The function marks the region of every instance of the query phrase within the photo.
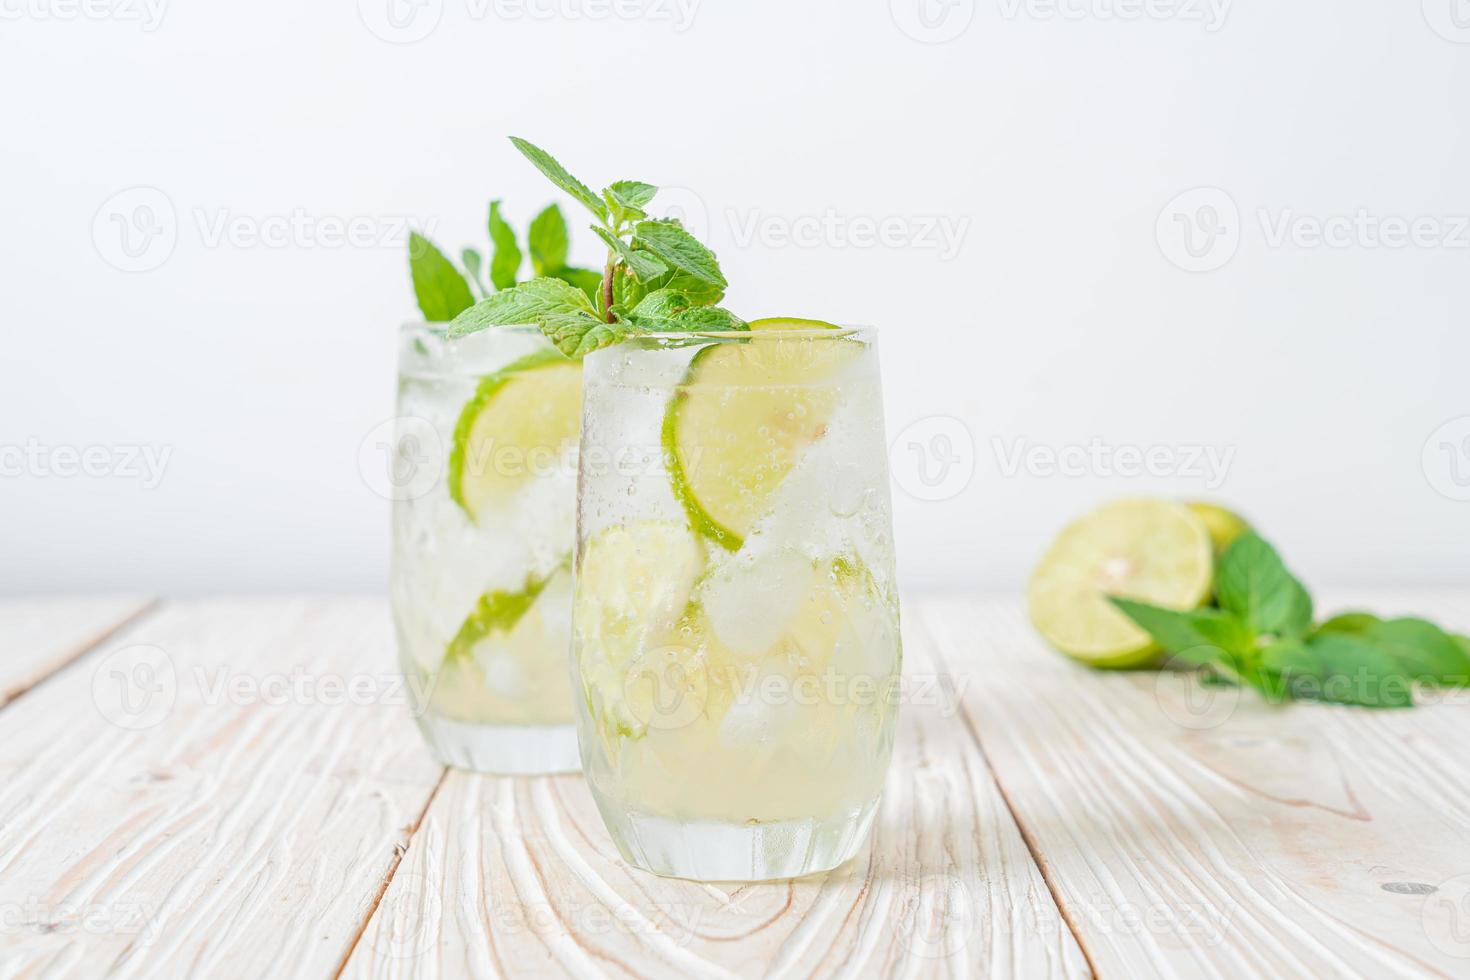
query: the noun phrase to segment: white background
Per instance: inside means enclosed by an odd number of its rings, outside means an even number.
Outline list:
[[[0,0],[0,326],[0,447],[147,447],[172,453],[156,488],[139,475],[59,476],[0,449],[0,592],[119,590],[166,593],[381,589],[386,581],[388,504],[360,476],[358,444],[393,411],[395,326],[414,314],[400,225],[410,215],[446,247],[482,242],[486,199],[501,195],[518,225],[554,195],[504,140],[512,132],[546,145],[589,183],[628,177],[692,189],[675,201],[704,214],[742,315],[797,314],[881,326],[901,565],[909,588],[1017,588],[1055,528],[1106,497],[1144,492],[1217,497],[1250,514],[1312,583],[1462,583],[1470,569],[1470,362],[1470,6],[1463,0],[1246,0],[1213,7],[1194,0],[924,0],[590,0],[397,0],[402,31],[390,26],[388,0],[148,0]],[[1010,458],[1017,447],[1059,452],[1095,441],[1104,452],[1161,446],[1168,476],[1068,475]],[[1388,248],[1374,223],[1429,218],[1420,243]],[[365,218],[373,239],[355,248],[321,240],[316,229]],[[1367,220],[1333,245],[1312,243],[1310,226],[1363,211]],[[1222,486],[1188,461],[1194,445],[1233,454]],[[169,230],[130,260],[116,220]],[[299,226],[273,245],[247,237],[296,214]],[[950,251],[925,232],[935,222],[964,232]],[[867,242],[863,225],[888,220],[888,242]],[[577,255],[598,258],[585,231]]]

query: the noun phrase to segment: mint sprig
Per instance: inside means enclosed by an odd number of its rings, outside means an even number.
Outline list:
[[[591,229],[608,248],[602,275],[550,269],[559,248],[564,259],[565,231],[540,215],[532,225],[530,246],[536,278],[507,288],[458,313],[449,328],[450,337],[459,337],[493,325],[536,323],[548,339],[568,357],[577,357],[643,333],[745,330],[746,322],[718,305],[728,284],[713,252],[674,220],[650,218],[646,210],[657,194],[657,186],[638,180],[617,180],[597,195],[544,150],[516,136],[510,141],[547,179],[587,208],[596,220]],[[576,286],[575,290],[559,289],[551,283]]]
[[[410,268],[417,304],[428,322],[450,322],[475,305],[517,285],[525,256],[512,226],[505,220],[499,199],[490,203],[487,224],[490,245],[488,265],[483,252],[468,246],[461,251],[461,268],[457,268],[426,236],[414,231],[410,241]],[[534,276],[558,279],[584,292],[589,302],[601,283],[600,273],[568,265],[569,239],[566,223],[557,205],[553,203],[536,216],[529,229],[527,242]]]
[[[1271,703],[1299,699],[1374,707],[1412,707],[1415,684],[1446,687],[1470,685],[1470,642],[1420,618],[1383,619],[1364,612],[1342,613],[1314,625],[1313,601],[1307,589],[1287,568],[1276,549],[1254,532],[1240,536],[1219,558],[1216,570],[1217,606],[1183,612],[1120,597],[1109,597],[1112,604],[1148,633],[1168,653],[1189,664],[1206,669],[1213,683],[1249,684]]]

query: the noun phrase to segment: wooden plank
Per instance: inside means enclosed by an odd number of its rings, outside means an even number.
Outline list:
[[[926,603],[917,610],[951,670],[982,678],[966,690],[965,711],[1064,912],[1100,976],[1465,976],[1470,964],[1470,753],[1470,709],[1464,695],[1414,711],[1382,712],[1304,704],[1273,708],[1246,694],[1204,688],[1181,675],[1091,672],[1042,647],[1016,601],[947,601]],[[1367,597],[1377,611],[1416,610],[1463,630],[1470,626],[1470,601],[1461,596]]]
[[[150,607],[151,600],[134,597],[63,597],[0,599],[0,708],[104,639],[112,632]]]
[[[1087,966],[997,792],[985,762],[956,716],[952,697],[948,713],[941,704],[905,704],[892,767],[874,835],[866,852],[831,874],[787,882],[737,886],[664,879],[633,870],[620,861],[580,777],[483,779],[454,772],[447,778],[344,973],[352,977],[572,976],[583,977],[766,977],[1087,976]],[[938,675],[922,634],[906,635],[906,668],[911,679],[929,682],[928,689],[913,688],[912,701],[936,701]]]
[[[396,674],[386,604],[377,600],[246,600],[196,602],[162,607],[0,713],[0,976],[329,976],[345,959],[442,774],[422,746],[392,679]]]

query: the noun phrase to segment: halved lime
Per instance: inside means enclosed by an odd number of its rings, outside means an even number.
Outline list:
[[[751,323],[753,336],[708,346],[695,355],[683,383],[675,392],[666,411],[661,438],[675,496],[683,506],[695,530],[732,551],[738,550],[752,527],[767,512],[770,498],[808,447],[825,436],[840,394],[835,380],[864,346],[856,341],[780,335],[788,331],[832,325],[783,319]]]
[[[660,695],[673,697],[677,692],[647,690],[643,682],[682,673],[695,677],[694,665],[685,662],[693,652],[680,642],[679,624],[687,612],[694,583],[704,566],[704,550],[698,538],[682,524],[660,521],[644,521],[605,529],[584,544],[577,571],[574,621],[578,664],[590,713],[607,738],[616,735],[641,737],[653,720]]]
[[[1221,506],[1207,502],[1193,501],[1186,504],[1205,524],[1211,537],[1214,549],[1217,555],[1222,554],[1237,538],[1251,530],[1250,525],[1239,515]]]
[[[449,464],[449,489],[451,496],[473,520],[503,504],[544,467],[556,465],[562,453],[577,442],[580,426],[581,390],[581,362],[570,360],[554,349],[534,353],[482,379],[472,399],[465,405],[456,424]]]
[[[1167,500],[1129,499],[1106,504],[1067,527],[1048,549],[1032,575],[1027,594],[1031,619],[1042,636],[1063,653],[1098,667],[1134,667],[1150,662],[1159,651],[1149,636],[1108,602],[1106,596],[1116,595],[1180,610],[1197,608],[1209,598],[1213,581],[1213,554],[1211,538],[1204,521],[1187,506]]]

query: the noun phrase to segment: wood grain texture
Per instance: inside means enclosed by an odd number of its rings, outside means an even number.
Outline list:
[[[1470,708],[1463,693],[1414,711],[1384,712],[1303,704],[1274,708],[1233,690],[1205,689],[1184,675],[1091,672],[1042,647],[1017,601],[932,601],[910,610],[934,636],[950,669],[977,673],[965,699],[965,711],[1069,921],[1101,977],[1363,976],[1470,976]],[[1328,606],[1364,605],[1384,613],[1417,611],[1463,631],[1470,627],[1470,598],[1463,595],[1346,596]]]
[[[0,977],[330,976],[344,960],[442,774],[424,750],[392,681],[396,673],[385,603],[376,600],[252,600],[195,602],[163,607],[0,711]]]
[[[76,658],[120,626],[142,613],[152,605],[151,599],[113,596],[0,600],[0,708]]]
[[[932,704],[905,704],[888,785],[873,837],[863,854],[831,874],[789,882],[753,885],[712,885],[660,878],[630,869],[619,859],[580,777],[488,778],[453,773],[447,778],[346,969],[348,977],[862,977],[1087,976],[1086,966],[955,707]],[[935,664],[921,634],[906,635],[907,674],[931,683],[930,692],[913,700],[935,700]]]

